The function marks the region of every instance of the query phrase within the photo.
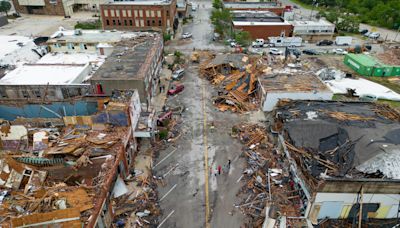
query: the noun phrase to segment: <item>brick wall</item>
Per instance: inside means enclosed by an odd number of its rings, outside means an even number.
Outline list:
[[[100,6],[101,12],[102,24],[104,29],[130,30],[133,31],[144,31],[148,30],[161,31],[165,32],[169,29],[172,30],[173,26],[174,19],[176,14],[176,0],[174,0],[168,5],[148,5],[110,4],[104,4]]]
[[[267,39],[268,37],[279,36],[280,36],[283,31],[285,32],[285,36],[290,36],[292,35],[293,27],[292,25],[271,25],[269,26],[234,26],[234,29],[240,29],[244,31],[248,31],[250,34],[252,39],[263,38],[263,39]]]
[[[53,15],[65,16],[65,13],[62,0],[54,0],[55,4],[49,2],[49,0],[44,0],[45,4],[44,6],[31,6],[19,5],[19,4],[18,0],[12,0],[16,11],[20,13],[29,14],[51,15]]]

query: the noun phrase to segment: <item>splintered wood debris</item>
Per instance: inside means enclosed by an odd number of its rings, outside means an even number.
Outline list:
[[[244,171],[242,181],[244,180],[245,184],[241,189],[237,195],[244,200],[235,206],[248,216],[246,227],[261,227],[265,218],[265,208],[267,204],[272,205],[277,209],[279,214],[291,217],[300,217],[300,211],[304,209],[304,196],[299,185],[293,180],[289,168],[289,163],[284,157],[284,153],[280,152],[273,142],[273,137],[268,133],[265,127],[255,124],[242,123],[232,127],[232,136],[239,139],[245,146],[243,152],[247,161],[247,167]]]
[[[218,55],[211,59],[204,61],[200,66],[200,75],[210,81],[213,85],[217,87],[218,93],[219,94],[213,97],[214,103],[220,111],[230,110],[233,112],[244,112],[257,109],[259,103],[259,99],[257,91],[258,89],[258,84],[257,79],[262,73],[265,67],[262,63],[262,59],[258,57],[251,57],[241,54],[226,54],[224,55]]]

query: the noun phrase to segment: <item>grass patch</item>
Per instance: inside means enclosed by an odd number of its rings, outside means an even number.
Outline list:
[[[91,30],[100,29],[102,28],[102,24],[101,24],[100,20],[96,20],[98,21],[84,22],[79,22],[73,27],[76,29],[86,29]]]
[[[400,110],[400,102],[398,101],[382,100],[378,100],[377,103],[382,104],[386,104],[395,109]]]
[[[313,7],[313,6],[302,2],[298,0],[291,0],[291,2],[296,4],[302,7],[302,8],[309,9],[311,10]]]

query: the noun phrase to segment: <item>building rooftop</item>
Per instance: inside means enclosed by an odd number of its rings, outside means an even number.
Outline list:
[[[334,26],[332,27],[336,26],[332,23],[328,21],[323,19],[319,19],[318,21],[312,20],[298,20],[290,21],[290,23],[294,26]]]
[[[328,87],[312,72],[300,71],[296,72],[289,72],[287,73],[283,72],[281,73],[265,74],[259,77],[259,81],[261,85],[267,93],[270,92],[302,92],[325,91],[330,91]]]
[[[116,44],[112,53],[106,60],[104,64],[96,71],[91,80],[116,80],[120,79],[131,80],[140,79],[144,78],[146,70],[151,64],[151,58],[158,50],[162,41],[162,39],[160,35],[156,33],[148,33],[148,34],[130,39],[124,40]]]
[[[28,37],[18,36],[0,36],[0,42],[1,46],[0,51],[0,66],[19,65],[19,64],[36,62],[40,57],[37,53],[43,54],[42,50],[37,46],[35,44],[32,39]]]
[[[253,8],[251,9],[258,8],[280,8],[284,7],[282,5],[277,3],[278,2],[224,2],[224,7],[228,9],[246,9]]]
[[[89,64],[25,64],[6,74],[0,81],[0,85],[48,85],[46,84],[55,85],[74,84],[78,84],[82,83],[85,78],[90,73]]]
[[[59,30],[53,34],[47,42],[50,43],[66,42],[83,43],[115,43],[121,41],[122,39],[136,37],[142,33],[136,32],[115,31],[93,30]]]
[[[99,66],[105,61],[105,57],[104,56],[100,56],[96,54],[78,53],[49,53],[45,55],[35,63],[40,64],[82,64],[93,63]]]
[[[345,179],[381,178],[388,179],[400,179],[400,131],[400,114],[388,106],[379,105],[374,103],[351,102],[303,101],[282,102],[282,105],[276,109],[278,114],[277,118],[282,124],[286,143],[289,150],[303,171],[312,175],[316,179],[340,178]]]
[[[104,4],[105,5],[169,5],[173,2],[169,0],[135,0],[133,1],[115,1]]]

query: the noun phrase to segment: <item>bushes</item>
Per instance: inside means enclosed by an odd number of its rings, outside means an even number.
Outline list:
[[[75,26],[74,28],[77,29],[86,29],[90,30],[101,29],[102,27],[100,20],[96,20],[98,21],[90,22],[78,22]]]
[[[164,33],[163,36],[164,42],[167,41],[171,40],[171,34]]]

